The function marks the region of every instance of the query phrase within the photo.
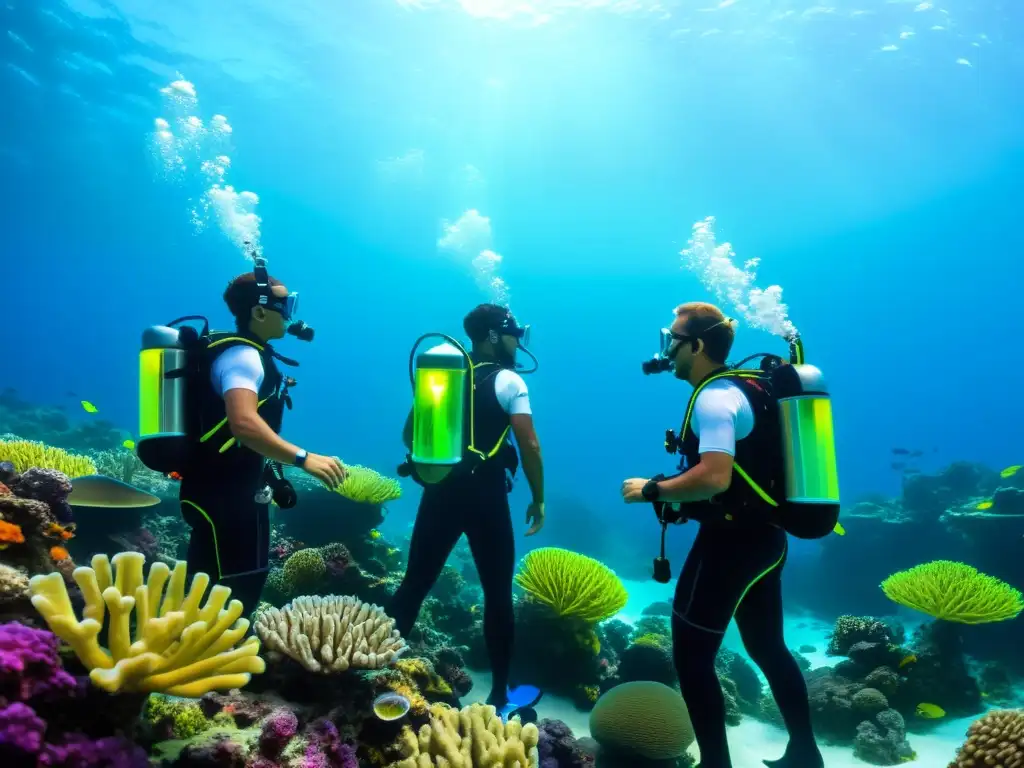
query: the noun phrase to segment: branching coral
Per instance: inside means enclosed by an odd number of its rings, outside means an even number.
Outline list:
[[[389,665],[404,652],[407,646],[394,626],[394,620],[388,617],[380,607],[362,602],[351,596],[298,597],[282,609],[272,608],[263,612],[256,618],[255,631],[268,650],[280,652],[296,660],[310,671],[327,674],[351,669],[378,669]]]
[[[980,768],[984,766],[1005,766],[1005,768],[1019,768],[1024,765],[1024,710],[1011,710],[1007,711],[992,711],[972,723],[967,733],[967,740],[959,749],[956,759],[949,764],[948,768]]]
[[[880,584],[883,591],[890,600],[938,619],[967,624],[976,624],[1002,621],[1014,618],[1024,609],[1024,597],[1020,591],[1001,581],[963,563],[937,560],[892,575]]]
[[[83,664],[90,670],[90,678],[96,686],[110,693],[122,691],[162,692],[185,697],[197,697],[211,690],[243,687],[254,673],[263,673],[265,665],[259,657],[259,640],[251,637],[236,647],[249,629],[249,621],[240,618],[244,607],[237,599],[228,603],[231,589],[219,585],[212,588],[204,606],[200,604],[210,582],[208,574],[196,573],[186,595],[186,563],[178,562],[173,571],[160,561],[149,568],[148,581],[143,579],[144,555],[124,551],[110,560],[104,555],[93,556],[91,568],[79,567],[72,574],[86,601],[82,621],[76,617],[64,583],[58,573],[31,578],[32,603],[56,635],[69,644]],[[108,651],[100,647],[97,638],[108,615]]]
[[[625,606],[628,595],[621,581],[611,569],[595,559],[564,549],[548,547],[534,550],[525,556],[520,569],[515,576],[516,583],[528,593],[531,598],[551,606],[560,617],[575,617],[588,622],[595,623],[611,617]]]
[[[430,723],[424,725],[415,733],[409,725],[403,728],[400,746],[404,759],[390,764],[389,768],[430,768],[434,766],[449,768],[537,768],[539,761],[538,748],[539,732],[535,724],[522,725],[516,717],[505,725],[492,706],[476,704],[457,710],[442,704],[431,706]]]
[[[401,494],[401,487],[398,481],[384,476],[372,469],[358,465],[350,465],[346,467],[347,476],[344,482],[335,489],[337,493],[353,501],[378,505],[400,498]]]
[[[23,473],[32,468],[51,469],[57,470],[70,478],[96,474],[97,470],[92,460],[85,456],[76,455],[59,448],[50,447],[38,442],[23,440],[0,440],[0,462],[7,461],[11,462],[18,473]]]

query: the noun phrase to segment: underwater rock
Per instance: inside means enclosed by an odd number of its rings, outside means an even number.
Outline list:
[[[642,615],[647,616],[655,616],[670,617],[672,614],[672,604],[668,601],[660,601],[649,604],[642,610]]]
[[[817,651],[816,647],[812,645],[805,644],[800,646],[798,650],[801,654],[812,653],[816,653]]]
[[[856,727],[864,718],[854,709],[853,698],[864,686],[837,674],[832,668],[822,667],[813,670],[806,674],[810,704],[815,733],[827,739],[842,743],[850,743],[856,734]]]
[[[638,642],[628,647],[619,657],[618,670],[618,678],[621,683],[628,683],[640,681],[653,681],[672,687],[676,686],[678,680],[669,644],[666,639],[664,643],[646,642]],[[652,638],[663,636],[643,636]]]
[[[717,654],[715,662],[716,670],[720,678],[727,678],[733,681],[736,690],[737,702],[741,712],[752,715],[760,711],[760,701],[763,689],[760,679],[754,669],[742,655],[723,647]]]
[[[633,628],[625,622],[619,619],[611,619],[602,623],[599,627],[602,648],[606,649],[617,660],[618,656],[629,646],[630,637],[633,633]]]
[[[965,717],[983,712],[984,707],[978,683],[970,674],[963,648],[962,625],[936,620],[923,625],[916,630],[910,643],[917,661],[901,669],[904,678],[895,694],[890,697],[890,704],[908,718],[912,731],[919,725],[928,726],[930,721],[922,721],[914,716],[918,704],[925,702],[938,704],[952,717]]]
[[[563,721],[550,719],[542,719],[537,724],[539,731],[538,751],[539,757],[539,768],[584,768],[593,765],[593,757],[574,737],[572,730]]]
[[[887,709],[880,712],[872,718],[858,724],[854,744],[854,755],[858,758],[874,765],[889,766],[909,762],[915,758],[915,754],[908,743],[903,718],[896,710]]]
[[[997,486],[999,479],[998,473],[984,466],[967,462],[955,462],[937,474],[920,473],[906,476],[903,485],[902,506],[915,521],[933,523],[948,509],[965,503],[974,497],[991,495]]]
[[[847,656],[854,645],[861,643],[880,644],[884,646],[900,642],[895,639],[896,634],[891,626],[883,621],[872,617],[861,617],[849,615],[843,615],[838,618],[831,633],[826,653],[830,655]]]

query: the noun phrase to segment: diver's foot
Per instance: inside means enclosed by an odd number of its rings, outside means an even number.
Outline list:
[[[816,748],[815,750],[802,753],[795,752],[791,753],[787,750],[787,752],[782,758],[775,760],[763,760],[763,763],[770,768],[824,768],[824,759]]]

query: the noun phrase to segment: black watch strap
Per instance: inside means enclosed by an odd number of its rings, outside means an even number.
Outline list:
[[[646,501],[653,502],[658,501],[660,494],[660,490],[657,480],[653,479],[646,482],[641,491],[643,497]]]

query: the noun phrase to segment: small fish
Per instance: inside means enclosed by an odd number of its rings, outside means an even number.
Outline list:
[[[989,696],[990,695],[986,692],[981,692],[980,694],[982,698],[988,698]]]
[[[380,531],[376,529],[372,529],[369,535],[372,540],[376,540],[380,539],[382,535]]]
[[[176,471],[172,471],[166,475],[170,479],[176,481],[182,481],[182,475]]]
[[[72,492],[67,500],[72,507],[125,508],[141,508],[157,505],[161,501],[158,497],[135,487],[106,476],[90,475],[72,479]]]
[[[475,604],[471,606],[470,606],[469,610],[471,614],[476,614],[479,610],[479,605]]]
[[[387,721],[392,721],[397,720],[405,716],[408,712],[410,708],[410,701],[404,696],[394,692],[390,692],[379,695],[373,702],[373,710],[375,714],[380,720]]]
[[[842,536],[846,535],[845,529],[841,523],[837,522],[834,527],[834,531],[837,535]]]
[[[915,654],[910,654],[903,658],[899,663],[898,668],[902,669],[903,667],[916,662],[917,658]]]
[[[81,404],[84,410],[88,413],[92,414],[97,413],[99,409],[95,405],[88,401],[82,399]]]
[[[982,511],[990,509],[994,506],[994,502],[991,500],[985,500],[978,503],[975,508]]]
[[[892,455],[905,456],[910,454],[910,450],[903,448],[892,448]]]
[[[122,447],[123,447],[129,450],[134,450],[136,445],[134,440],[129,439],[123,440]]]
[[[1001,478],[1008,478],[1013,476],[1019,472],[1024,466],[1024,465],[1013,465],[1002,470],[1000,473]]]
[[[942,708],[934,704],[928,703],[921,703],[917,705],[916,712],[917,715],[925,719],[938,719],[944,717],[946,713]]]

